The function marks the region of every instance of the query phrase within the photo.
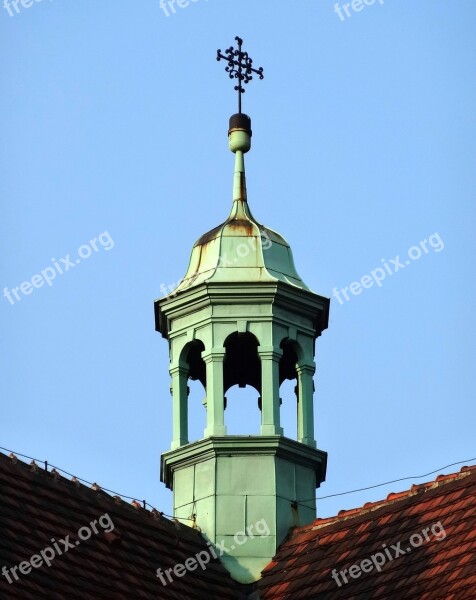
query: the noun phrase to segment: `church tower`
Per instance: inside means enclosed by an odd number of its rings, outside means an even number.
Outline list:
[[[313,406],[315,362],[315,340],[328,325],[329,299],[313,293],[299,277],[294,265],[291,249],[282,236],[259,223],[252,215],[247,199],[244,158],[251,146],[251,120],[241,109],[242,85],[250,80],[253,72],[262,78],[262,69],[255,70],[247,53],[242,51],[242,40],[237,37],[238,49],[228,48],[225,56],[218,50],[218,58],[227,59],[229,76],[238,79],[239,112],[230,118],[228,136],[230,149],[235,155],[232,208],[227,220],[199,238],[194,245],[187,273],[173,294],[155,301],[156,328],[169,343],[171,387],[173,407],[173,437],[170,450],[162,455],[161,479],[173,492],[174,517],[193,519],[207,540],[226,551],[220,558],[233,577],[243,583],[256,582],[292,526],[310,524],[316,517],[315,489],[325,480],[327,454],[316,448]],[[228,435],[225,421],[227,392],[233,385],[254,387],[260,396],[256,410],[261,412],[260,435]],[[201,440],[188,442],[188,379],[200,381],[205,391],[206,427]],[[285,437],[280,420],[280,387],[285,379],[296,380],[297,440]]]

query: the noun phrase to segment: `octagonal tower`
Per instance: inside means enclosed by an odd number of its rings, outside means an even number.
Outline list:
[[[325,477],[327,454],[317,449],[314,433],[313,386],[315,340],[328,325],[329,299],[313,293],[298,275],[289,246],[282,236],[257,222],[251,213],[247,200],[244,155],[251,147],[251,120],[246,114],[238,113],[230,118],[229,147],[236,156],[231,214],[224,222],[199,238],[194,246],[186,275],[173,293],[155,302],[156,328],[169,342],[171,387],[173,406],[173,435],[171,450],[162,455],[161,479],[173,492],[175,517],[192,518],[210,543],[227,550],[220,558],[235,579],[245,584],[257,580],[291,527],[311,523],[316,517],[315,492]],[[255,387],[260,396],[256,410],[261,412],[261,435],[227,435],[225,423],[226,391],[236,384]],[[205,389],[206,427],[201,440],[188,443],[188,379],[199,380]],[[280,387],[285,379],[296,379],[297,441],[284,436],[280,421]],[[246,542],[237,543],[238,532],[246,532]]]

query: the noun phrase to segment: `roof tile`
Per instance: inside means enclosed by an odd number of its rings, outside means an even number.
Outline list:
[[[158,568],[172,568],[198,552],[207,550],[206,542],[199,532],[187,526],[171,521],[143,508],[138,502],[130,504],[108,495],[96,485],[91,488],[65,478],[57,472],[52,473],[0,454],[0,568],[6,566],[9,570],[56,543],[61,555],[56,551],[50,567],[33,568],[26,576],[15,570],[18,580],[10,572],[11,585],[5,576],[0,577],[0,598],[28,600],[94,599],[111,598],[118,600],[130,600],[132,589],[134,598],[153,599],[161,598],[201,600],[205,597],[233,600],[240,598],[239,587],[218,560],[211,560],[206,570],[198,569],[175,578],[164,587],[155,573]],[[88,533],[82,527],[90,527],[95,520],[98,534],[91,533],[89,539],[79,540],[80,536]],[[65,551],[62,541],[67,535],[73,547]],[[112,522],[116,537],[107,536],[105,530],[110,529]]]
[[[263,579],[258,583],[262,600],[387,600],[391,598],[402,600],[448,600],[452,597],[459,600],[474,600],[476,581],[476,467],[463,467],[459,473],[438,476],[434,481],[413,486],[409,491],[389,494],[384,501],[365,504],[362,508],[340,511],[337,517],[315,520],[313,525],[295,529],[279,550],[273,561],[263,572]],[[355,578],[348,571],[354,565],[361,565],[368,569],[369,562],[363,563],[367,558],[372,567],[369,573],[353,570]],[[305,563],[298,560],[291,561],[290,557],[302,552],[305,547]],[[371,560],[372,555],[376,561],[385,559],[379,571]],[[319,536],[319,543],[312,544],[312,536]],[[396,556],[398,548],[403,549],[403,554]],[[338,584],[331,576],[338,576]]]

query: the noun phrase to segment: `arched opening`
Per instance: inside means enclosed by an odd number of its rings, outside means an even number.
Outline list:
[[[261,363],[258,353],[259,342],[255,336],[249,332],[243,333],[234,332],[226,339],[224,345],[226,352],[224,362],[224,371],[225,413],[228,433],[238,435],[258,435],[260,431],[261,417],[259,402],[261,391]]]
[[[285,338],[280,344],[283,354],[280,360],[279,371],[280,395],[282,401],[281,408],[281,424],[284,430],[284,435],[293,439],[297,439],[298,419],[298,408],[297,404],[298,400],[298,379],[296,367],[298,362],[298,348],[295,342]]]
[[[188,438],[190,443],[203,438],[206,425],[206,410],[204,402],[206,397],[205,390],[200,381],[189,379],[188,382],[188,403],[189,407],[188,430]]]
[[[206,424],[206,409],[204,403],[206,395],[206,365],[202,358],[201,354],[205,347],[203,343],[199,340],[194,340],[185,346],[182,352],[182,362],[186,363],[187,407],[187,438],[189,442],[196,441],[203,438],[203,434]]]
[[[205,390],[206,388],[206,368],[205,363],[202,358],[202,353],[205,348],[204,344],[199,340],[195,340],[185,346],[185,350],[187,350],[186,359],[189,366],[189,378],[194,381],[199,380]]]
[[[226,352],[224,362],[224,388],[225,394],[232,385],[237,385],[241,388],[251,385],[260,393],[261,387],[261,364],[257,349],[259,345],[257,338],[252,333],[238,333],[236,332],[229,335],[225,341],[224,345]]]
[[[297,397],[296,393],[297,389],[297,381],[295,380],[286,379],[282,383],[280,387],[281,409],[281,425],[283,429],[283,435],[294,440],[297,440]]]
[[[261,424],[261,414],[258,403],[259,399],[259,394],[253,387],[249,386],[240,389],[239,385],[234,385],[226,392],[226,411],[225,411],[227,431],[228,435],[259,435]]]
[[[280,384],[284,381],[290,380],[297,382],[294,388],[295,394],[296,419],[291,421],[298,423],[295,429],[297,441],[315,448],[316,444],[314,437],[314,417],[313,398],[314,388],[313,377],[315,369],[314,362],[304,359],[302,348],[297,342],[286,339],[281,344],[283,355],[280,362]]]

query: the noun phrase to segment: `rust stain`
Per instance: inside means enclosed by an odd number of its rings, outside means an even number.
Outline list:
[[[194,247],[199,246],[208,242],[215,238],[217,235],[222,229],[226,223],[226,220],[225,222],[214,228],[200,237],[195,244]]]
[[[253,223],[250,221],[242,219],[235,219],[237,218],[231,220],[226,223],[226,227],[236,232],[242,232],[249,237],[253,235]]]
[[[254,235],[253,231],[254,225],[258,225],[246,219],[240,219],[234,218],[229,220],[228,220],[201,236],[194,245],[196,247],[206,244],[216,238],[220,232],[222,232],[225,227],[229,228],[235,232],[241,233],[246,236],[250,237]]]

